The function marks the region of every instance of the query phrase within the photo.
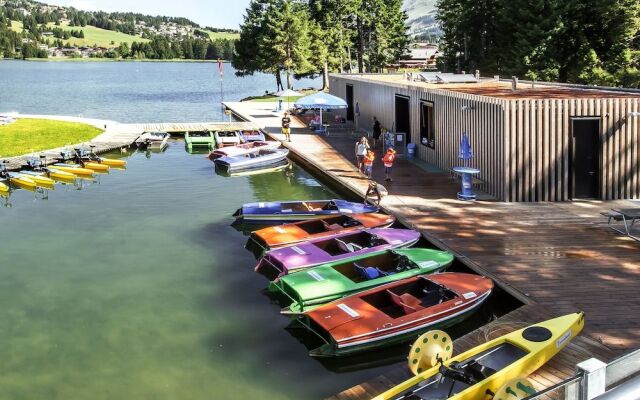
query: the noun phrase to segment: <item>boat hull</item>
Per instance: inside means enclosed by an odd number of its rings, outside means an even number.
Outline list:
[[[366,343],[356,345],[347,347],[342,347],[335,343],[325,344],[315,349],[309,351],[309,355],[315,357],[349,357],[364,352],[409,342],[416,339],[420,334],[429,330],[433,330],[437,329],[441,330],[446,329],[461,323],[473,314],[478,308],[474,307],[455,317],[434,323],[430,323],[418,326],[414,329],[407,331],[395,334],[387,338],[377,340],[373,339]]]
[[[311,352],[315,356],[340,356],[353,354],[365,350],[405,342],[409,339],[414,339],[421,333],[427,330],[448,328],[464,320],[480,307],[489,296],[493,288],[493,282],[488,278],[472,274],[456,273],[442,273],[410,278],[373,288],[330,303],[306,313],[302,318],[312,330],[315,326],[320,334],[328,335],[330,339],[327,344]],[[393,298],[402,299],[406,295],[413,306],[401,308]]]
[[[228,146],[214,151],[209,154],[208,158],[212,161],[224,157],[232,157],[244,155],[257,151],[261,149],[268,150],[272,150],[276,149],[280,147],[280,143],[278,142],[256,141],[258,142],[253,142],[241,144],[233,146]]]
[[[99,161],[100,163],[110,167],[120,168],[124,168],[126,166],[127,162],[123,160],[104,158],[100,158]]]
[[[18,188],[30,191],[35,191],[37,187],[37,183],[28,177],[14,174],[10,174],[10,184]]]
[[[56,164],[48,168],[52,171],[60,171],[67,172],[73,174],[77,176],[88,177],[93,177],[96,172],[90,169],[77,166],[61,164]]]
[[[303,242],[337,235],[358,230],[373,228],[383,228],[390,227],[395,221],[395,217],[393,216],[376,213],[367,213],[363,214],[356,214],[348,216],[325,216],[316,220],[306,221],[269,227],[252,232],[245,247],[257,254],[261,254],[272,249],[292,245]],[[320,229],[327,229],[323,232],[311,233]]]
[[[286,159],[289,151],[286,149],[278,149],[276,150],[259,150],[254,153],[248,153],[247,155],[232,157],[223,157],[219,158],[214,161],[216,168],[219,168],[229,173],[266,168],[283,163]],[[255,155],[255,157],[250,157],[251,155]]]
[[[0,182],[0,196],[7,196],[10,192],[10,187],[6,184],[2,182]]]
[[[36,173],[28,171],[23,171],[19,173],[35,182],[37,186],[42,188],[51,190],[55,189],[55,181],[49,177],[46,176],[42,173]]]
[[[378,212],[379,208],[376,206],[360,203],[350,202],[343,200],[335,199],[333,200],[319,200],[280,202],[262,202],[245,204],[232,215],[238,220],[245,223],[268,224],[284,223],[301,221],[345,214],[367,213]],[[304,210],[298,205],[305,204],[319,205],[318,209],[308,210]],[[331,203],[331,208],[326,208],[328,203]]]
[[[108,165],[97,162],[83,162],[82,164],[84,168],[92,170],[99,173],[106,173],[111,169]]]
[[[76,175],[66,172],[59,170],[51,170],[47,172],[50,178],[60,182],[67,183],[72,183],[76,180]]]

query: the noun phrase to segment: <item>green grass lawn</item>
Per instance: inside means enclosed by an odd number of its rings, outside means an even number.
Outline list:
[[[19,119],[18,121],[4,126],[0,126],[0,157],[10,157],[80,143],[91,139],[102,133],[100,129],[84,124],[68,122],[39,119]]]
[[[205,31],[207,30],[203,31],[206,32],[212,40],[219,39],[225,39],[234,40],[239,39],[239,33],[219,32]]]
[[[72,37],[67,40],[62,39],[64,43],[68,42],[75,46],[93,46],[94,44],[100,47],[112,48],[117,46],[121,43],[131,44],[133,42],[149,42],[149,40],[136,36],[126,34],[119,32],[98,28],[94,26],[76,27],[71,27],[66,23],[56,27],[54,23],[50,23],[46,25],[51,29],[57,27],[66,31],[77,30],[83,30],[85,37],[84,39]]]
[[[303,96],[282,97],[272,96],[263,96],[258,98],[253,98],[249,101],[258,102],[277,102],[281,100],[286,103],[287,102],[293,103]]]

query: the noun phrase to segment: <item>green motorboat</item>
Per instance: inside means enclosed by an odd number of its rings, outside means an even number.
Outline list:
[[[414,248],[409,249],[385,250],[367,254],[347,262],[343,261],[325,264],[292,274],[287,275],[269,285],[269,291],[281,293],[292,301],[290,306],[282,310],[283,314],[300,314],[334,300],[385,284],[420,275],[444,271],[454,260],[452,253],[430,249]]]
[[[215,140],[213,132],[207,131],[199,131],[194,132],[186,132],[184,136],[186,146],[190,148],[197,147],[202,147],[211,150],[215,147]]]

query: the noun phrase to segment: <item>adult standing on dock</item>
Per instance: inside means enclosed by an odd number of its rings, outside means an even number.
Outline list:
[[[382,127],[380,123],[374,115],[373,120],[374,121],[373,128],[373,148],[376,148],[382,132]]]
[[[364,172],[363,165],[364,159],[366,155],[370,148],[368,141],[366,137],[362,136],[360,140],[356,143],[355,148],[355,153],[357,161],[357,165],[360,172]]]
[[[290,135],[290,128],[291,120],[289,116],[288,117],[288,112],[285,112],[283,117],[282,120],[282,132],[285,136],[285,137],[288,142],[291,142]]]

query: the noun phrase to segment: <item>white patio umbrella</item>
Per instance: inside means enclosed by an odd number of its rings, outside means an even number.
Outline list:
[[[287,89],[276,93],[276,96],[279,97],[283,98],[287,98],[287,111],[290,107],[290,103],[289,101],[290,97],[298,96],[302,96],[302,94],[293,90],[289,89]]]
[[[322,125],[322,115],[323,111],[335,109],[344,109],[348,108],[346,101],[336,96],[324,92],[320,92],[298,99],[295,104],[296,108],[307,109],[320,109],[320,115],[321,127]]]

